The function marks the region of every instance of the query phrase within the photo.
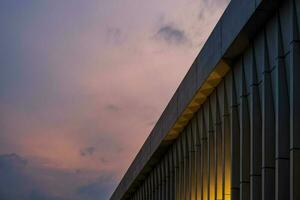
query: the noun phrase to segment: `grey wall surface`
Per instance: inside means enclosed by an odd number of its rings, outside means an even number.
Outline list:
[[[179,200],[199,199],[266,200],[281,199],[300,200],[300,39],[300,0],[273,1],[269,0],[233,0],[229,5],[206,43],[153,130],[112,196],[112,200],[126,199],[141,200],[157,200],[174,199]],[[211,85],[210,92],[205,93],[203,89],[201,94],[206,94],[205,101],[195,109],[188,110],[192,114],[187,114],[187,108],[193,100],[198,92],[206,84]],[[215,81],[209,78],[216,72],[216,67],[220,61],[225,62],[230,68]],[[186,121],[178,134],[170,135],[170,130],[178,127],[184,114]]]

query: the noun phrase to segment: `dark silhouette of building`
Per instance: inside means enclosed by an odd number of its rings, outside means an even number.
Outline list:
[[[300,200],[300,28],[300,0],[232,0],[189,70],[149,136],[112,196],[111,200],[129,199],[138,200],[225,200],[229,199],[236,200]]]

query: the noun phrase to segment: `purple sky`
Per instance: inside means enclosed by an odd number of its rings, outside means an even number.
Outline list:
[[[0,199],[9,200],[83,200],[108,199],[127,169],[176,89],[228,3],[229,0],[82,0],[0,0],[0,115]]]

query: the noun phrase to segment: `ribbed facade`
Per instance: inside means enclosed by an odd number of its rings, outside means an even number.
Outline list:
[[[272,6],[264,8],[270,10],[266,22],[261,25],[248,40],[247,45],[232,56],[226,56],[226,51],[222,56],[223,68],[226,72],[215,75],[217,80],[211,79],[207,83],[207,92],[202,86],[201,93],[205,96],[205,100],[192,112],[191,116],[178,135],[169,141],[156,159],[149,164],[134,184],[128,186],[127,192],[120,198],[111,197],[114,199],[153,200],[243,200],[300,200],[300,39],[300,0],[286,0],[284,1],[268,1]],[[241,4],[246,0],[240,0]],[[255,23],[248,27],[255,26]]]

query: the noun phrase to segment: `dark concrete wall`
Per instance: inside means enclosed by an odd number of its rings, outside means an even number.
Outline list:
[[[259,200],[285,199],[300,200],[300,64],[300,43],[299,39],[300,5],[300,0],[232,0],[168,105],[148,138],[112,196],[111,200],[128,199],[146,199],[153,200],[176,199],[246,199]]]

